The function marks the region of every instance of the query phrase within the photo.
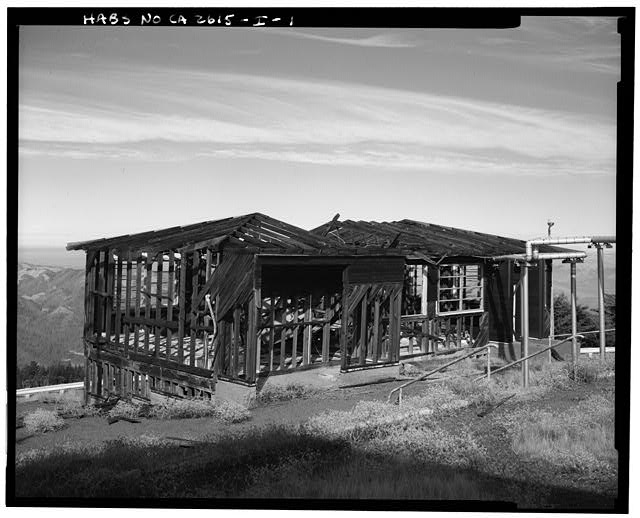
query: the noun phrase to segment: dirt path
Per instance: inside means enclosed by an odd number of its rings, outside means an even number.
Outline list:
[[[230,424],[223,423],[211,418],[202,418],[166,420],[140,418],[141,423],[131,423],[121,420],[109,426],[106,417],[102,416],[65,420],[67,426],[59,431],[32,436],[23,428],[16,430],[16,452],[20,453],[33,449],[51,450],[61,445],[70,444],[78,446],[87,446],[124,437],[132,437],[147,435],[163,438],[178,438],[190,440],[213,440],[227,434],[239,434],[253,428],[265,427],[273,425],[294,426],[301,424],[313,416],[328,410],[347,410],[353,408],[358,401],[371,400],[386,400],[390,390],[403,382],[397,381],[360,387],[326,390],[307,398],[271,403],[259,406],[251,410],[251,418],[245,422]],[[34,403],[22,403],[17,406],[17,415],[21,416],[39,407],[47,409],[55,409],[55,404]]]

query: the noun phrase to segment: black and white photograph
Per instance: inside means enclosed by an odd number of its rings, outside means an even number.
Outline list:
[[[188,507],[196,508],[629,513],[632,168],[635,8],[391,8],[215,7],[8,8],[7,243],[7,504],[11,507]]]

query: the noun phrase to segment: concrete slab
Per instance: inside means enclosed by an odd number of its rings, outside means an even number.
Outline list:
[[[215,388],[215,397],[218,399],[222,399],[235,402],[248,408],[255,403],[256,395],[256,385],[246,385],[218,379]]]

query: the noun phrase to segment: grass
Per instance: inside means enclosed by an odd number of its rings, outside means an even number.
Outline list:
[[[37,409],[24,415],[24,425],[27,431],[32,434],[43,433],[59,430],[65,426],[64,420],[60,417],[56,411],[41,409]]]
[[[238,404],[224,400],[182,399],[168,399],[165,401],[154,405],[144,404],[137,404],[122,400],[117,403],[108,413],[109,417],[116,418],[120,417],[133,419],[140,417],[163,419],[178,419],[210,417],[226,423],[236,423],[250,419],[250,412],[244,407]]]
[[[532,371],[530,392],[522,391],[519,369],[492,376],[490,383],[463,377],[433,384],[415,384],[416,395],[405,395],[401,406],[379,401],[360,401],[349,411],[325,411],[299,426],[238,429],[222,437],[214,435],[196,442],[178,445],[171,439],[150,435],[105,442],[90,450],[70,443],[53,451],[35,450],[22,453],[16,460],[16,494],[25,496],[116,497],[150,497],[333,498],[488,499],[542,502],[550,490],[526,481],[527,470],[542,470],[552,484],[590,477],[594,480],[615,480],[617,459],[613,444],[614,422],[612,396],[600,390],[562,412],[544,406],[536,408],[536,399],[554,390],[591,385],[612,375],[613,363],[602,364],[588,360],[579,364],[578,376],[558,362]],[[175,400],[160,406],[142,408],[120,402],[112,411],[129,417],[140,411],[161,418],[214,416],[231,421],[245,419],[249,412],[239,407],[198,400]],[[495,479],[484,467],[490,459],[499,461],[502,454],[511,463],[515,457],[522,460],[524,483],[511,478]],[[521,404],[483,419],[477,418],[477,409],[493,405],[514,391]],[[263,403],[304,396],[295,385],[267,392]],[[487,451],[483,433],[494,433],[494,425],[507,430],[506,441],[498,441],[501,451]],[[479,432],[479,423],[485,423],[490,431]]]
[[[564,412],[540,410],[529,411],[522,409],[511,413],[508,419],[513,425],[512,447],[516,454],[531,459],[540,459],[569,471],[593,472],[606,471],[614,471],[617,463],[617,453],[614,447],[615,429],[614,402],[602,395],[592,395]]]
[[[273,385],[265,386],[257,395],[257,402],[261,404],[266,404],[279,401],[286,401],[296,399],[308,398],[314,396],[317,392],[316,388],[297,383],[291,383],[285,386]]]

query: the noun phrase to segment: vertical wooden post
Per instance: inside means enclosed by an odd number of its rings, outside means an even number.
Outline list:
[[[100,338],[103,330],[103,305],[101,297],[97,294],[101,291],[101,279],[103,275],[101,271],[101,267],[103,263],[102,256],[103,258],[104,252],[99,250],[96,254],[96,261],[94,269],[95,271],[94,279],[93,313],[93,334],[98,338]],[[99,347],[99,345],[96,341],[96,346]]]
[[[366,364],[367,348],[367,330],[368,310],[367,312],[368,306],[367,294],[366,291],[362,298],[361,303],[360,322],[359,359],[359,363],[362,367]]]
[[[325,295],[325,322],[323,326],[322,345],[322,362],[326,364],[329,360],[330,344],[331,320],[333,317],[333,310],[331,304],[331,299],[329,295]]]
[[[145,290],[147,294],[145,297],[145,316],[147,320],[151,320],[151,304],[152,274],[153,260],[150,254],[148,254],[146,260],[146,267]],[[144,325],[145,330],[144,349],[145,354],[149,354],[149,346],[151,327],[147,324]]]
[[[85,368],[84,391],[84,403],[86,406],[89,402],[89,396],[91,388],[90,382],[90,378],[91,364],[89,359],[85,356]],[[85,346],[86,348],[86,343]]]
[[[275,297],[276,296],[272,295],[271,300],[271,304],[270,321],[271,327],[269,337],[269,372],[273,371],[274,356],[275,342],[275,328],[274,328],[276,316],[276,304]],[[259,370],[260,359],[259,355],[259,346],[257,358],[258,364],[258,372]]]
[[[179,304],[178,340],[177,358],[180,364],[184,364],[184,341],[186,314],[186,291],[187,269],[188,261],[186,252],[182,252],[180,260],[179,294],[178,304]]]
[[[173,322],[173,311],[174,289],[174,275],[175,265],[174,252],[169,250],[168,278],[167,289],[167,295],[168,299],[167,306],[167,322]],[[167,360],[171,359],[172,337],[172,330],[167,327],[166,350],[166,358]]]
[[[136,278],[135,301],[135,318],[139,318],[141,311],[141,291],[142,287],[141,283],[142,267],[142,261],[139,255],[136,259]],[[139,346],[139,341],[140,325],[136,323],[134,326],[134,350],[137,354]]]
[[[297,367],[297,353],[298,333],[299,329],[298,324],[298,298],[295,294],[292,298],[292,304],[293,318],[292,323],[294,324],[292,327],[292,357],[291,368],[294,369]]]
[[[282,311],[281,321],[283,325],[282,329],[281,327],[280,338],[281,342],[280,349],[280,370],[284,370],[285,366],[286,352],[286,327],[284,326],[287,322],[287,298],[284,294],[282,297],[281,295]]]
[[[127,321],[131,316],[130,312],[131,304],[132,271],[131,254],[127,253],[126,277],[125,300],[125,308],[124,313],[126,316]],[[128,356],[130,335],[130,325],[128,321],[124,325],[124,352],[125,356]]]
[[[456,347],[461,349],[462,345],[462,316],[460,315],[456,317]]]
[[[379,332],[380,322],[380,297],[381,296],[377,295],[374,302],[373,329],[372,343],[373,345],[373,363],[377,363],[380,357],[380,345],[381,345]]]
[[[198,321],[198,308],[196,302],[199,289],[200,257],[200,252],[197,250],[193,252],[192,265],[192,293],[191,316],[190,320],[191,324],[190,335],[190,352],[189,356],[190,360],[189,363],[191,366],[195,366],[196,349],[196,328]]]
[[[155,320],[158,321],[162,319],[162,306],[163,264],[164,260],[162,251],[155,257],[157,266],[156,271],[156,286],[155,309]],[[162,327],[156,325],[155,330],[155,341],[154,356],[159,358],[159,354],[161,342]]]
[[[85,290],[84,307],[85,311],[84,332],[84,338],[90,338],[93,333],[93,324],[94,320],[93,315],[93,304],[94,296],[92,292],[95,283],[94,276],[95,275],[94,266],[95,254],[91,251],[87,251],[86,255],[85,274]]]
[[[399,361],[400,343],[400,333],[401,331],[400,326],[401,312],[402,290],[402,285],[400,285],[396,291],[394,301],[394,321],[395,323],[394,332],[391,345],[391,361],[395,362]]]
[[[115,280],[116,284],[115,319],[115,337],[116,347],[119,348],[120,342],[122,306],[122,288],[123,260],[122,255],[119,251],[118,255],[117,268],[117,272]]]
[[[238,306],[234,309],[233,320],[233,337],[231,353],[232,353],[231,357],[232,365],[231,371],[232,377],[237,378],[238,374],[239,355],[240,339],[240,326],[241,310]]]
[[[248,303],[247,328],[247,334],[245,350],[245,377],[247,381],[251,383],[255,381],[256,377],[257,363],[259,369],[259,358],[256,358],[257,354],[257,328],[258,304],[261,304],[261,297],[259,297],[255,289],[254,294]]]
[[[347,341],[348,311],[347,304],[348,306],[347,276],[346,268],[343,274],[343,283],[341,305],[341,320],[340,339],[341,361],[341,370],[347,370],[348,366],[347,349]]]
[[[112,281],[114,274],[114,265],[111,250],[105,250],[105,266],[104,270],[105,276],[105,291],[107,295],[104,300],[105,318],[105,335],[106,341],[105,346],[110,349],[112,342],[111,342],[113,299],[113,286]]]
[[[305,303],[304,322],[308,324],[303,326],[303,366],[309,365],[311,355],[310,351],[311,347],[312,327],[310,323],[311,319],[312,311],[312,295],[305,298]]]

